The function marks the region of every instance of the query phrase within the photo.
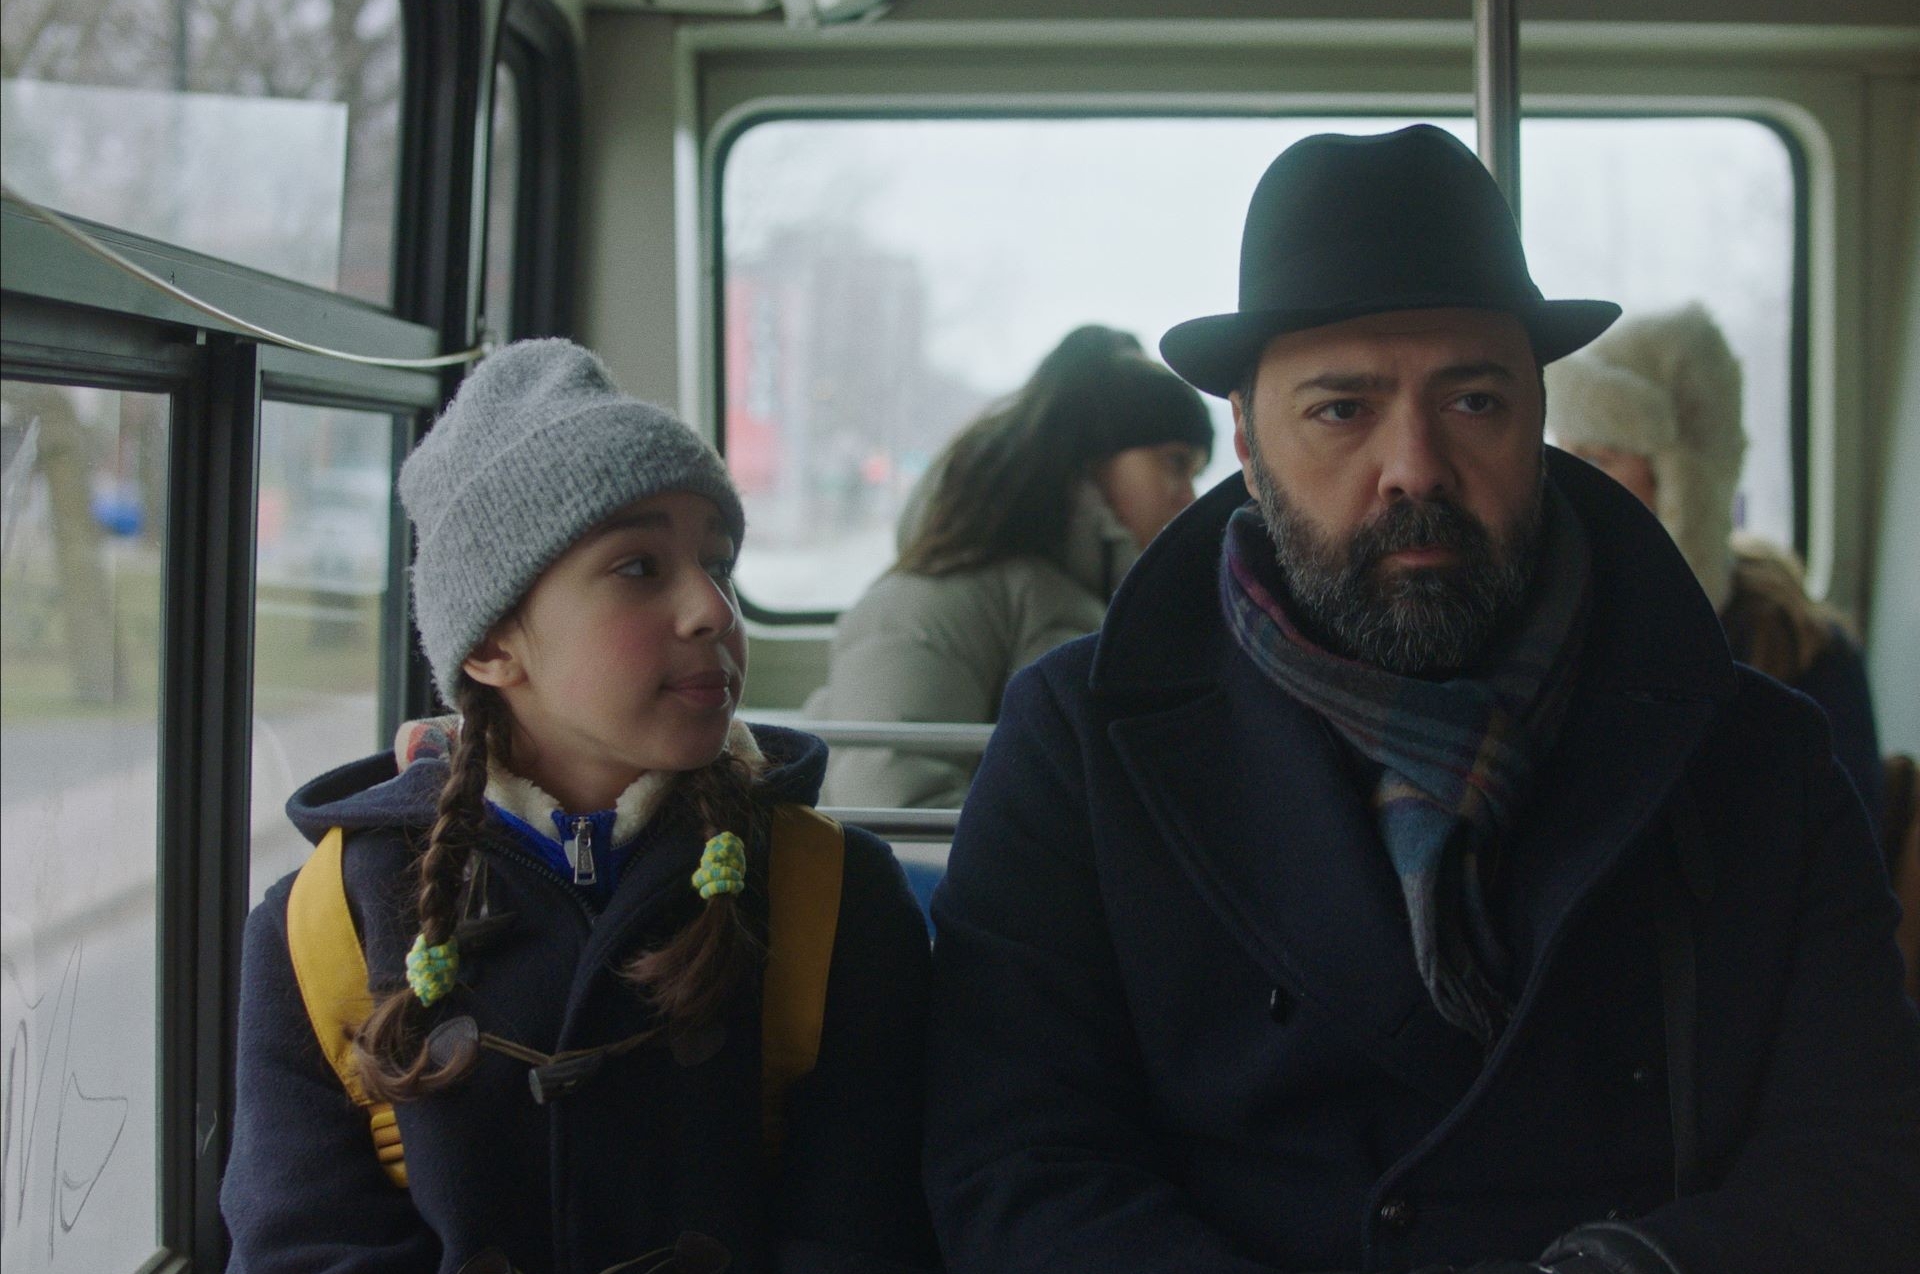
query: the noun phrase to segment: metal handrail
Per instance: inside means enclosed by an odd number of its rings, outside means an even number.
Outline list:
[[[780,719],[777,724],[816,735],[830,746],[908,748],[916,751],[975,755],[984,749],[994,729],[992,724],[961,723],[813,721],[802,719]]]
[[[959,814],[958,809],[920,809],[852,807],[821,807],[820,812],[842,823],[860,827],[884,839],[940,843],[951,841]]]
[[[1517,225],[1520,218],[1520,116],[1518,50],[1518,0],[1474,0],[1475,67],[1475,111],[1477,126],[1477,153],[1506,198]]]

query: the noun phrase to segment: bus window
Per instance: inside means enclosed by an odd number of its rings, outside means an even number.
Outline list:
[[[1387,132],[1412,118],[818,118],[773,118],[744,126],[720,154],[721,437],[756,530],[740,562],[739,589],[761,618],[819,617],[847,607],[893,559],[896,520],[916,482],[947,439],[987,402],[1015,387],[1065,331],[1090,321],[1134,332],[1150,350],[1174,321],[1234,308],[1240,223],[1251,189],[1275,154],[1310,132]],[[1616,298],[1631,312],[1699,298],[1719,318],[1748,370],[1747,526],[1783,542],[1793,542],[1789,383],[1795,192],[1786,146],[1770,128],[1744,119],[1528,119],[1523,129],[1524,232],[1536,277],[1547,294]],[[1227,405],[1214,399],[1217,445],[1201,489],[1234,468]],[[1436,120],[1471,142],[1469,120]]]
[[[388,566],[393,422],[387,415],[267,401],[262,405],[258,496],[253,721],[251,900],[257,902],[274,881],[303,862],[310,847],[283,813],[283,804],[299,783],[379,749],[380,634]]]
[[[0,114],[5,180],[17,191],[51,207],[382,305],[389,301],[401,87],[401,0],[323,0],[315,4],[238,6],[213,0],[182,0],[166,5],[104,0],[81,6],[26,0],[5,9],[4,109]]]
[[[5,1034],[4,1238],[0,1240],[0,1266],[38,1270],[132,1270],[159,1249],[157,1074],[161,1031],[158,1004],[159,693],[166,524],[168,401],[165,396],[11,381],[0,383],[0,852],[0,1025]]]

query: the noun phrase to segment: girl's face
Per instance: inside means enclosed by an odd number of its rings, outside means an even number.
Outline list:
[[[1095,466],[1094,479],[1107,505],[1142,550],[1172,518],[1195,499],[1193,481],[1206,462],[1201,449],[1180,441],[1125,449]]]
[[[572,814],[607,808],[643,772],[699,769],[719,756],[742,691],[746,666],[745,639],[731,577],[736,549],[713,502],[687,492],[668,492],[635,502],[595,526],[543,572],[512,615],[484,639],[463,666],[471,677],[500,691],[514,719],[514,769],[548,791]]]

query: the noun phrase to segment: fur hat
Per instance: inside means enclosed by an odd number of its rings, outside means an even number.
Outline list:
[[[462,662],[493,624],[516,605],[543,571],[586,531],[626,505],[660,492],[685,491],[704,496],[715,504],[737,546],[745,530],[742,504],[723,463],[712,447],[666,410],[622,395],[595,354],[565,339],[549,338],[509,344],[480,363],[400,470],[399,494],[415,529],[416,551],[412,577],[415,620],[441,696],[451,704]]]
[[[1680,309],[1624,320],[1579,353],[1546,367],[1547,430],[1561,447],[1598,447],[1641,455],[1649,460],[1656,484],[1655,511],[1692,568],[1717,611],[1725,605],[1731,589],[1733,504],[1746,445],[1742,421],[1742,380],[1739,362],[1705,308],[1694,302]]]

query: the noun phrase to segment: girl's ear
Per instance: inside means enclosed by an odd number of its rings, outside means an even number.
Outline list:
[[[474,647],[462,665],[466,674],[480,684],[496,688],[521,684],[527,680],[526,670],[512,642],[502,641],[498,632],[491,632]]]

